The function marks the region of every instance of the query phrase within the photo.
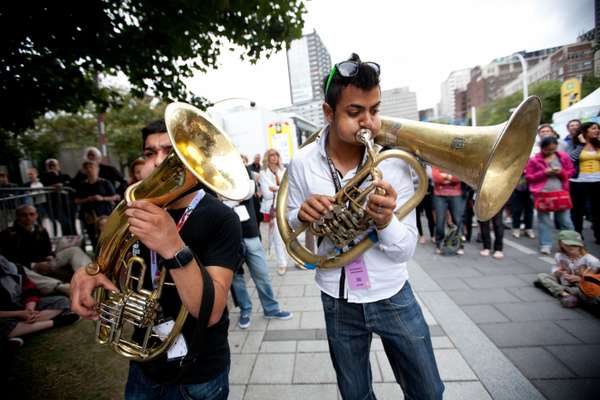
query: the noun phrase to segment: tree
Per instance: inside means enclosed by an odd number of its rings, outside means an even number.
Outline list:
[[[94,106],[89,103],[86,108],[78,113],[61,113],[38,118],[35,122],[34,128],[27,130],[17,137],[18,146],[27,158],[33,161],[35,165],[43,166],[43,161],[48,158],[57,158],[61,149],[68,148],[74,148],[78,149],[88,146],[97,146],[97,118],[93,112]],[[108,109],[104,115],[106,135],[110,146],[110,155],[115,156],[119,159],[123,166],[127,165],[142,154],[141,128],[151,121],[163,118],[165,104],[148,97],[140,99],[127,95],[121,106]]]
[[[518,92],[509,96],[495,100],[485,105],[477,110],[477,120],[479,125],[491,125],[500,123],[506,121],[510,115],[510,110],[516,107],[522,100],[522,93]],[[557,81],[541,81],[528,86],[530,95],[535,95],[541,98],[542,104],[542,110],[541,123],[551,123],[553,114],[560,111],[560,89],[563,82]],[[585,97],[595,90],[600,86],[600,79],[593,76],[584,76],[582,80],[582,91],[581,98]]]
[[[122,94],[98,84],[99,77],[122,73],[128,77],[133,95],[141,97],[150,91],[166,101],[172,99],[187,101],[199,107],[206,106],[206,100],[192,94],[186,88],[182,78],[190,77],[197,71],[204,71],[215,66],[222,48],[238,46],[244,50],[242,57],[254,63],[262,56],[268,56],[288,45],[292,40],[301,36],[305,9],[302,0],[180,0],[175,2],[143,0],[116,1],[89,0],[74,2],[3,2],[0,6],[0,32],[3,42],[0,52],[0,90],[4,106],[0,122],[0,129],[18,133],[33,125],[34,120],[49,111],[76,112],[91,102],[101,111],[122,101]]]
[[[478,125],[492,125],[504,122],[510,117],[511,110],[518,106],[523,99],[521,91],[509,96],[497,99],[485,105],[477,110],[477,121]],[[542,104],[542,112],[541,123],[552,122],[553,113],[560,110],[560,81],[541,81],[528,86],[529,94],[540,97]]]
[[[151,98],[147,97],[143,99],[139,99],[129,96],[126,100],[124,106],[110,109],[105,115],[106,134],[113,151],[113,155],[117,156],[123,165],[128,165],[137,158],[142,155],[142,144],[141,129],[150,122],[164,117],[164,110],[167,103],[161,103]]]

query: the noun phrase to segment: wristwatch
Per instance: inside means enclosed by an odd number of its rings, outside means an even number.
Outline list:
[[[191,250],[187,245],[180,250],[176,253],[174,257],[169,259],[164,259],[160,262],[162,267],[168,270],[175,269],[183,267],[191,262],[195,258]]]

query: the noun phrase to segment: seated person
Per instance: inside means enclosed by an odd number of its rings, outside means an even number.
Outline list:
[[[564,307],[571,308],[575,307],[581,303],[589,305],[595,305],[600,304],[600,297],[590,297],[585,295],[578,286],[584,273],[600,273],[600,260],[587,252],[580,234],[578,232],[570,230],[561,230],[559,234],[558,246],[560,250],[555,256],[556,264],[552,269],[551,273],[542,273],[538,274],[538,280],[534,283],[538,286],[542,286],[546,289],[555,297],[559,298],[561,303]]]
[[[48,296],[42,297],[35,285],[26,275],[23,267],[9,261],[5,257],[0,255],[0,340],[5,340],[47,329],[72,324],[79,319],[77,315],[70,312],[69,299],[64,296]]]
[[[69,247],[53,253],[52,247],[48,233],[44,227],[37,223],[38,215],[34,205],[20,205],[16,211],[16,219],[14,224],[0,233],[0,252],[9,259],[41,274],[60,275],[69,275],[77,269],[90,263],[91,259],[78,247]]]

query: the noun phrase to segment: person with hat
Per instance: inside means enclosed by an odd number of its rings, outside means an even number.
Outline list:
[[[542,273],[538,274],[538,278],[535,282],[536,286],[541,286],[549,291],[555,297],[559,298],[561,303],[564,307],[571,308],[576,307],[579,303],[590,304],[600,304],[600,297],[596,296],[589,296],[581,290],[580,283],[582,283],[584,275],[597,274],[600,272],[600,260],[587,252],[580,234],[573,230],[563,230],[559,232],[558,241],[559,252],[555,254],[555,259],[556,263],[553,267],[551,273]]]

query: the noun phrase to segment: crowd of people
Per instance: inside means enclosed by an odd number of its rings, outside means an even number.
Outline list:
[[[256,287],[264,318],[286,320],[294,317],[276,300],[267,264],[267,253],[274,253],[277,274],[284,275],[290,266],[276,220],[277,196],[285,170],[278,150],[270,149],[247,164],[248,179],[257,189],[240,202],[227,201],[200,185],[163,208],[142,199],[128,203],[125,212],[130,231],[139,240],[130,252],[149,263],[148,277],[139,283],[146,289],[155,288],[160,269],[168,271],[163,277],[168,285],[160,299],[162,319],[174,319],[183,305],[192,317],[181,328],[186,351],[178,355],[170,353],[147,362],[130,362],[125,398],[144,396],[181,398],[181,393],[193,393],[200,398],[227,398],[230,357],[227,336],[229,323],[227,305],[229,292],[241,313],[237,324],[242,330],[251,326],[253,307],[243,274],[248,272]],[[409,283],[407,265],[418,243],[427,244],[420,215],[424,212],[435,254],[464,256],[464,243],[473,239],[473,206],[477,195],[450,172],[428,166],[429,190],[415,212],[400,220],[393,213],[414,194],[414,172],[401,160],[390,159],[380,163],[383,178],[372,182],[379,189],[366,200],[365,211],[372,221],[366,234],[377,243],[344,268],[318,269],[315,274],[323,305],[329,348],[342,398],[374,398],[369,356],[373,332],[379,335],[395,376],[407,398],[441,399],[444,388],[434,355],[430,331]],[[116,284],[98,269],[87,268],[95,254],[85,251],[87,239],[94,249],[104,222],[129,185],[144,179],[164,161],[172,147],[164,121],[154,121],[142,130],[144,157],[130,164],[128,183],[115,168],[101,163],[101,153],[95,148],[86,149],[80,171],[72,178],[62,172],[56,159],[46,160],[43,175],[33,168],[28,171],[30,201],[15,206],[15,222],[0,233],[0,340],[16,346],[23,345],[22,335],[75,323],[80,317],[94,319],[98,317],[91,291],[95,288],[117,291]],[[536,284],[548,290],[566,307],[599,303],[600,295],[582,283],[597,281],[600,261],[586,251],[582,235],[584,218],[590,218],[597,244],[600,239],[599,209],[592,203],[600,189],[599,124],[570,121],[568,137],[561,141],[550,125],[540,125],[536,147],[508,204],[489,221],[477,221],[481,256],[503,260],[503,235],[507,222],[514,238],[538,239],[540,253],[547,255],[552,251],[553,228],[559,230],[554,268],[547,274],[539,274]],[[295,226],[316,222],[331,215],[335,193],[352,180],[365,159],[364,147],[356,142],[355,133],[363,128],[377,134],[381,126],[378,114],[380,102],[379,65],[354,56],[335,65],[323,81],[326,124],[319,138],[298,151],[289,166],[289,224]],[[41,221],[52,213],[66,238],[76,233],[75,213],[84,231],[85,240],[53,240]],[[44,201],[37,192],[46,187],[73,189],[73,196],[58,190],[59,202]],[[331,241],[318,241],[320,252],[334,251]],[[306,248],[314,249],[314,238],[306,234]],[[55,203],[64,209],[49,213],[49,206]],[[534,230],[533,217],[537,214],[537,236]],[[267,232],[265,252],[261,232]],[[133,336],[143,333],[137,327]]]
[[[550,124],[539,125],[537,138],[533,151],[519,182],[505,207],[489,221],[478,221],[479,232],[476,240],[482,244],[481,256],[492,256],[497,259],[504,259],[503,248],[504,229],[508,228],[514,238],[526,237],[530,239],[538,239],[540,254],[551,255],[553,248],[553,231],[570,230],[583,234],[583,222],[586,217],[590,220],[595,243],[600,244],[600,209],[593,204],[593,199],[600,199],[600,154],[599,125],[593,122],[581,123],[576,119],[566,124],[569,134],[561,140]],[[464,254],[462,243],[471,240],[473,209],[473,192],[457,178],[437,168],[428,168],[430,179],[428,193],[418,207],[418,226],[421,244],[428,243],[419,217],[424,214],[427,220],[431,241],[435,244],[437,253],[447,253],[443,240],[448,238],[447,227],[451,227],[450,233],[457,231],[461,240],[450,253],[460,255]],[[534,216],[537,216],[537,235],[534,229]],[[492,243],[492,230],[494,238]]]

